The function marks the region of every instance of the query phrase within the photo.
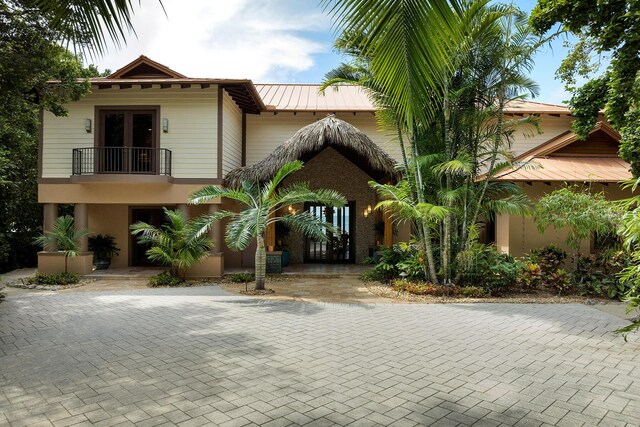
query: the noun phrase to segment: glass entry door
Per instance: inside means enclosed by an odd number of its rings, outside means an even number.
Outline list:
[[[354,202],[350,202],[342,208],[334,208],[319,204],[306,204],[305,210],[315,217],[333,225],[338,230],[335,234],[327,230],[325,231],[328,238],[328,241],[321,241],[307,237],[305,241],[305,262],[332,263],[353,263],[355,260],[355,246],[354,239],[355,231]]]

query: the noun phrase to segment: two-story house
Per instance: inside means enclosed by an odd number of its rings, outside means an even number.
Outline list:
[[[139,220],[158,225],[163,221],[162,207],[179,209],[190,216],[229,207],[224,199],[199,207],[187,204],[189,195],[204,184],[224,185],[225,180],[267,175],[273,166],[295,158],[305,161],[305,168],[291,179],[309,181],[312,187],[337,189],[350,201],[344,208],[330,212],[321,206],[299,206],[336,224],[342,231],[342,236],[326,246],[292,233],[286,238],[293,263],[316,262],[363,262],[374,247],[410,237],[407,229],[394,235],[389,218],[372,210],[378,199],[367,183],[372,179],[387,183],[394,175],[394,160],[401,158],[395,136],[378,130],[374,105],[360,88],[348,85],[319,95],[318,85],[257,84],[241,79],[189,78],[143,56],[104,78],[91,78],[92,93],[67,106],[69,113],[65,118],[43,112],[39,154],[39,201],[44,207],[44,229],[49,231],[58,214],[59,204],[74,204],[76,227],[114,236],[122,252],[113,260],[112,268],[148,265],[144,250],[129,233],[129,226]],[[616,154],[619,136],[604,123],[598,127],[587,141],[577,141],[570,130],[572,118],[567,107],[531,102],[519,102],[510,107],[509,114],[519,115],[534,114],[542,116],[542,134],[531,137],[517,136],[513,148],[517,155],[544,160],[543,170],[553,169],[555,173],[526,170],[510,171],[499,178],[519,181],[527,193],[538,196],[565,181],[612,183],[629,176],[628,167]],[[529,219],[504,216],[487,228],[491,238],[502,250],[519,255],[547,240],[559,240],[561,236],[539,236]],[[207,259],[190,273],[194,276],[220,276],[226,267],[250,266],[253,262],[253,247],[239,254],[225,248],[222,223],[214,226],[211,232],[216,247]],[[81,273],[92,271],[91,254],[87,253],[72,260],[72,269]],[[38,269],[50,272],[53,253],[40,252]],[[267,234],[267,246],[276,246],[281,237],[271,228]],[[616,186],[602,186],[615,197],[620,197]],[[81,249],[88,250],[86,238]]]

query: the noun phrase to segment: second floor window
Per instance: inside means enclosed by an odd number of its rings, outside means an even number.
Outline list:
[[[113,109],[105,108],[98,111],[99,124],[98,145],[98,167],[101,173],[132,173],[153,174],[158,170],[158,150],[159,146],[158,115],[156,109]]]

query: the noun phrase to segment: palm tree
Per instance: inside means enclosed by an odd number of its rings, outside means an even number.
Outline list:
[[[30,10],[36,9],[42,18],[47,21],[51,29],[58,31],[63,41],[70,41],[79,46],[86,45],[94,52],[99,54],[104,53],[110,40],[118,46],[125,42],[129,32],[135,34],[131,21],[135,2],[128,0],[40,0],[20,2],[12,2],[5,0],[0,0],[0,6],[16,13],[21,9]],[[158,4],[162,7],[162,0],[158,0]]]
[[[57,218],[53,226],[51,231],[46,231],[40,236],[35,239],[35,243],[40,245],[45,249],[53,249],[63,253],[65,258],[65,265],[64,272],[68,273],[68,258],[78,256],[80,252],[80,247],[79,243],[82,238],[92,233],[86,230],[76,230],[73,216],[65,215]]]
[[[141,244],[147,244],[151,247],[145,252],[150,261],[157,262],[170,268],[169,274],[184,280],[186,270],[205,258],[213,245],[212,239],[205,234],[195,235],[195,226],[196,220],[189,221],[182,212],[163,208],[167,222],[159,228],[143,222],[139,222],[130,226],[132,235],[139,236],[137,241]]]
[[[266,260],[265,233],[268,226],[280,222],[297,231],[321,241],[327,241],[331,233],[335,232],[332,226],[307,212],[288,212],[287,207],[307,202],[320,203],[334,207],[342,207],[346,202],[345,198],[336,191],[327,189],[311,190],[307,183],[295,183],[281,188],[283,181],[292,174],[302,169],[303,164],[300,160],[284,164],[271,180],[263,184],[257,182],[243,181],[239,188],[228,188],[213,186],[206,186],[191,195],[190,202],[195,204],[206,203],[219,198],[226,198],[237,202],[246,207],[240,212],[225,210],[212,214],[201,216],[197,221],[199,229],[195,236],[206,233],[214,222],[226,218],[231,219],[226,228],[225,239],[227,246],[233,250],[244,250],[255,237],[257,244],[255,259],[255,290],[265,290]]]

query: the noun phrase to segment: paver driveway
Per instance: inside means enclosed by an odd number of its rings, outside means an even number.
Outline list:
[[[627,344],[609,333],[623,321],[582,305],[520,305],[498,304],[456,305],[347,305],[268,301],[233,296],[213,286],[200,288],[15,296],[0,305],[0,424],[23,425],[120,424],[251,425],[373,425],[567,425],[640,425],[640,346],[636,336]]]

